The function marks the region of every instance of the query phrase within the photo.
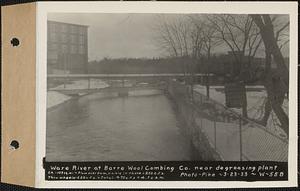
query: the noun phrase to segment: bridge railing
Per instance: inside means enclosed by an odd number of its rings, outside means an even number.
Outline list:
[[[287,161],[288,157],[288,143],[287,139],[282,137],[274,132],[259,124],[243,117],[238,113],[233,110],[214,100],[208,98],[204,95],[198,92],[194,91],[191,87],[179,82],[172,80],[174,81],[170,81],[168,90],[174,99],[178,107],[186,107],[183,105],[190,105],[193,109],[193,111],[188,111],[183,109],[179,109],[184,118],[194,123],[193,130],[188,130],[191,132],[200,132],[205,136],[209,143],[207,146],[215,151],[222,160],[242,161],[246,160],[269,161]],[[186,115],[190,115],[189,119]]]
[[[93,83],[98,80],[103,80],[107,81],[112,82],[119,80],[121,80],[123,84],[124,82],[128,80],[132,81],[133,80],[143,80],[147,79],[158,80],[162,80],[174,78],[182,78],[186,75],[182,73],[161,73],[157,74],[48,74],[47,77],[47,90],[57,88],[61,89],[74,88],[74,82],[78,82],[77,83],[81,81],[82,84],[80,84],[83,88],[88,89],[93,88],[97,84]],[[204,74],[194,74],[195,77],[199,78],[203,78]],[[211,75],[213,74],[208,74]]]
[[[135,91],[154,90],[165,90],[165,81],[159,78],[155,77],[149,78],[149,75],[134,78],[131,74],[129,79],[127,75],[119,74],[113,75],[110,79],[111,74],[107,75],[99,74],[83,75],[85,74],[71,74],[67,75],[49,75],[47,81],[47,91],[55,91],[59,92],[63,94],[72,95],[85,95],[93,93],[117,93],[120,95],[129,95],[129,92]],[[101,78],[104,76],[106,78]]]

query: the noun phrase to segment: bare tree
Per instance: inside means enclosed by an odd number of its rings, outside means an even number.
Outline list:
[[[281,51],[282,47],[289,42],[288,36],[286,32],[289,26],[289,22],[287,21],[276,26],[275,22],[278,18],[277,16],[273,17],[272,19],[270,15],[251,15],[251,17],[260,30],[261,37],[262,37],[265,48],[265,53],[266,59],[264,80],[264,84],[267,91],[267,101],[265,107],[265,113],[263,118],[261,122],[266,126],[270,113],[272,109],[276,115],[281,123],[281,127],[285,132],[288,136],[289,129],[288,122],[289,122],[287,114],[284,111],[282,107],[285,95],[288,93],[289,75],[288,69]],[[271,67],[272,59],[276,65],[276,69],[271,71]]]
[[[157,22],[156,26],[154,26],[155,33],[158,33],[158,35],[156,35],[156,40],[155,40],[159,48],[164,51],[168,52],[170,56],[177,57],[179,57],[180,54],[178,49],[177,47],[177,43],[175,38],[174,35],[173,35],[168,22],[164,20],[164,17],[159,17],[159,21]]]
[[[191,35],[191,26],[189,22],[183,17],[170,18],[163,16],[159,16],[159,20],[156,24],[155,28],[155,32],[159,35],[156,35],[156,39],[158,46],[159,46],[170,54],[170,56],[179,57],[190,56],[192,52]]]
[[[251,64],[261,44],[261,40],[258,29],[249,15],[244,15],[219,14],[217,15],[208,15],[207,19],[215,29],[217,33],[216,37],[222,40],[227,46],[231,51],[232,56],[233,54],[233,65],[230,77],[232,81],[241,82],[243,83],[250,79],[245,79],[245,76],[254,75],[248,72],[251,72]],[[246,92],[242,92],[243,94],[242,108],[244,117],[248,117],[247,110],[247,101]]]
[[[198,33],[200,34],[201,44],[203,48],[201,48],[201,50],[206,59],[205,60],[205,64],[203,63],[205,67],[205,74],[206,72],[205,80],[207,96],[208,99],[209,97],[209,86],[210,82],[209,81],[210,69],[209,67],[211,63],[211,55],[215,48],[219,46],[223,43],[220,39],[217,38],[217,31],[215,27],[209,22],[206,21],[205,17],[201,16],[191,16],[192,23],[196,26],[195,28]]]
[[[163,16],[160,16],[159,21],[156,26],[156,33],[158,34],[156,39],[157,43],[163,50],[168,52],[172,57],[182,58],[182,72],[183,70],[185,80],[187,80],[187,74],[190,73],[193,67],[188,61],[191,56],[193,56],[194,50],[194,45],[193,38],[198,38],[193,32],[192,26],[186,16],[171,18],[167,18]],[[199,44],[198,47],[199,49]]]

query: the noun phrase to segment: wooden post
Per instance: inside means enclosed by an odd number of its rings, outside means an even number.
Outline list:
[[[194,72],[193,65],[194,65],[192,61],[191,65],[192,63],[191,70],[191,95],[193,105],[194,103],[194,88],[193,90],[194,86]]]
[[[202,122],[203,119],[201,115],[200,121],[200,125],[201,129],[203,125],[203,120]]]
[[[216,123],[216,119],[214,119],[214,144],[216,150],[217,148],[217,136]]]
[[[90,78],[88,76],[88,89],[90,89]]]
[[[202,100],[202,94],[199,94],[200,98],[200,104],[201,106],[203,101]]]
[[[66,64],[67,60],[67,55],[65,54],[63,54],[63,59],[64,69],[64,73],[66,76],[66,66],[67,68]],[[66,87],[66,82],[67,78],[64,78],[64,90]]]
[[[240,144],[240,161],[244,160],[242,158],[243,149],[242,151],[242,118],[243,117],[239,116],[239,134],[240,138],[239,136]]]
[[[66,79],[68,78],[64,78],[64,89],[66,89]]]
[[[209,79],[209,75],[207,72],[206,77],[206,81],[205,79],[206,87],[206,93],[207,99],[208,101],[210,96],[209,93],[209,87],[210,89],[209,85],[210,81]]]

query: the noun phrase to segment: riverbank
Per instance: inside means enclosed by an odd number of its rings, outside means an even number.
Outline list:
[[[52,108],[69,100],[73,97],[69,96],[68,96],[55,91],[48,91],[47,94],[47,109],[48,109]]]
[[[50,89],[50,91],[47,91],[47,109],[52,109],[57,106],[73,98],[71,97],[73,96],[68,96],[58,92],[54,90],[69,89],[86,89],[88,85],[88,81],[86,80],[75,80],[77,81],[73,81],[65,86],[62,84]],[[109,85],[103,81],[99,79],[92,79],[90,82],[90,88],[104,88],[109,87]],[[83,94],[79,96],[82,96],[86,94]]]
[[[50,89],[50,90],[54,90],[71,89],[87,89],[89,87],[93,89],[98,88],[105,88],[110,86],[107,83],[100,79],[90,79],[90,85],[88,81],[89,80],[83,79],[79,79],[81,80],[75,80],[68,83],[64,85],[64,84],[59,85]]]

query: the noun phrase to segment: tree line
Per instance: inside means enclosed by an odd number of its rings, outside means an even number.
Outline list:
[[[142,74],[149,73],[147,74],[158,73],[183,73],[184,71],[183,67],[184,63],[192,64],[194,73],[201,73],[203,74],[207,72],[206,68],[209,68],[208,73],[214,74],[216,76],[225,76],[226,74],[231,72],[232,66],[231,59],[232,61],[232,55],[213,55],[210,60],[209,65],[206,58],[202,58],[202,59],[193,64],[196,61],[190,57],[178,57],[156,58],[115,58],[113,59],[109,58],[105,58],[99,61],[94,60],[88,63],[88,72],[96,74],[98,73],[131,74]],[[262,58],[254,58],[256,59],[252,67],[257,69],[261,66]]]

